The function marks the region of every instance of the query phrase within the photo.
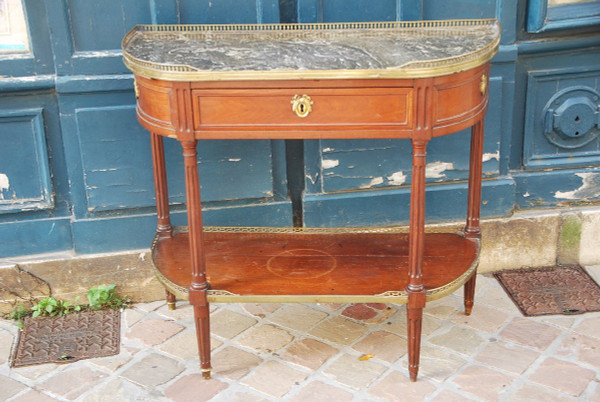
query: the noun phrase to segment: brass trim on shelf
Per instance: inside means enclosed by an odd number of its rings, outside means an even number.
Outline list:
[[[408,300],[408,292],[404,290],[387,291],[379,294],[371,295],[240,295],[224,290],[208,289],[208,302],[239,303],[290,303],[294,302],[305,303],[361,303],[376,302],[400,304],[406,304]],[[407,233],[399,230],[404,228],[391,227],[387,228],[280,228],[258,227],[205,227],[204,232],[220,233],[343,233]],[[477,257],[466,271],[453,281],[438,288],[426,290],[426,302],[439,299],[454,292],[467,282],[476,272],[479,262],[480,249],[481,245],[479,239],[470,239],[477,244]],[[161,273],[154,263],[153,252],[160,237],[156,234],[151,246],[151,265],[157,278],[165,288],[175,295],[178,299],[189,300],[189,290],[170,281]],[[186,227],[175,227],[173,234],[184,231]],[[275,232],[269,232],[272,228]]]
[[[467,70],[488,62],[498,50],[500,39],[500,22],[496,19],[471,19],[467,20],[450,20],[382,22],[332,23],[297,24],[236,24],[214,25],[137,25],[123,38],[122,45],[124,63],[134,74],[149,78],[177,81],[259,80],[263,79],[276,80],[299,79],[358,79],[377,78],[400,79],[435,77]],[[499,33],[493,41],[479,49],[461,55],[431,60],[413,61],[397,67],[385,69],[292,70],[250,71],[220,71],[200,70],[187,65],[170,65],[148,62],[132,56],[126,50],[128,42],[139,32],[150,33],[158,37],[175,33],[191,36],[209,32],[213,35],[237,33],[237,34],[267,32],[284,36],[304,34],[308,35],[321,34],[340,34],[339,30],[358,30],[397,29],[401,30],[430,29],[439,29],[439,36],[458,31],[463,27],[496,26]]]

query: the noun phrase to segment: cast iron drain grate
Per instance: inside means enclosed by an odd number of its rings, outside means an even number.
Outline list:
[[[47,317],[25,318],[11,362],[12,367],[20,367],[48,363],[66,363],[89,358],[110,356],[118,354],[120,349],[120,312],[113,310],[101,310],[75,313],[60,317]]]
[[[526,316],[532,316],[556,314],[571,315],[594,311],[600,311],[600,287],[581,266],[555,266],[550,267],[523,269],[500,272],[494,274],[520,310]]]

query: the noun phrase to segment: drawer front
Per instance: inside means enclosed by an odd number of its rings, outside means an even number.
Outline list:
[[[318,88],[296,89],[255,89],[239,90],[227,89],[203,90],[193,90],[194,122],[195,130],[235,130],[249,129],[276,130],[282,127],[312,130],[319,128],[381,127],[385,126],[410,127],[412,115],[412,88],[340,88],[326,89]],[[297,107],[298,113],[293,110],[293,99],[302,97],[304,105]],[[311,107],[308,113],[306,107]]]
[[[481,110],[487,100],[487,87],[489,76],[489,72],[485,66],[474,70],[448,77],[442,77],[434,82],[433,101],[435,113],[434,118],[434,126],[444,125],[459,121]]]

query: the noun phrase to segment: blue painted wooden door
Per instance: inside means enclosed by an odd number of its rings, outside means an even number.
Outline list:
[[[139,125],[136,118],[132,75],[121,62],[120,39],[136,24],[167,23],[275,23],[279,21],[279,3],[275,0],[100,0],[96,1],[70,0],[27,1],[23,3],[30,31],[31,52],[23,54],[0,54],[0,75],[9,77],[0,80],[0,257],[68,250],[83,253],[145,248],[151,243],[155,224],[153,184],[148,133]],[[284,141],[204,141],[199,144],[198,165],[201,177],[206,225],[291,225],[291,204],[287,196]],[[179,143],[167,140],[166,145],[170,198],[174,222],[180,225],[186,224],[182,158]]]

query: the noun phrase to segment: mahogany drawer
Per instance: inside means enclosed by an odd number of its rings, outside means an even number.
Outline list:
[[[192,91],[195,131],[212,131],[221,129],[231,131],[252,129],[277,130],[284,127],[303,130],[346,128],[360,127],[411,128],[412,119],[413,89],[404,87],[377,87],[373,88],[312,88],[280,89],[271,88],[263,89],[197,89]],[[297,97],[308,96],[311,109],[303,118],[292,109],[292,101]]]

